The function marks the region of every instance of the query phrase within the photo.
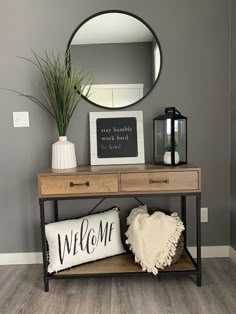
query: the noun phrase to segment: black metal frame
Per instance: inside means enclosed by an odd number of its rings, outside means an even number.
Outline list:
[[[149,91],[140,99],[135,102],[130,104],[126,106],[125,107],[126,108],[130,107],[138,103],[148,96],[154,88],[156,85],[160,77],[162,69],[163,59],[163,55],[160,42],[156,34],[149,24],[143,19],[135,14],[132,13],[127,11],[121,10],[117,10],[113,9],[115,10],[109,10],[101,11],[92,15],[87,18],[81,23],[79,25],[73,32],[68,42],[66,49],[66,64],[69,69],[69,74],[71,70],[69,66],[70,62],[71,62],[70,57],[70,49],[71,43],[75,35],[80,28],[87,22],[93,18],[102,15],[110,13],[118,13],[125,14],[137,19],[138,20],[144,24],[150,31],[155,39],[155,40],[160,52],[160,69],[157,77],[155,81]],[[104,108],[101,104],[98,104],[93,102],[83,95],[81,95],[83,99],[84,99],[89,102],[89,103],[99,107]],[[120,107],[114,108],[105,107],[107,109],[110,110],[122,110],[125,108],[124,107]]]
[[[150,273],[144,272],[136,272],[128,273],[130,272],[120,273],[113,273],[83,274],[65,275],[55,276],[47,272],[48,261],[47,258],[47,244],[45,232],[45,209],[44,204],[49,201],[53,201],[54,207],[54,218],[57,222],[59,218],[58,213],[58,201],[63,200],[67,200],[86,199],[91,198],[102,199],[90,210],[89,215],[95,209],[107,198],[132,197],[136,199],[139,203],[143,204],[141,200],[137,197],[158,196],[179,196],[181,199],[181,218],[185,226],[184,236],[185,250],[192,262],[195,267],[195,270],[191,270],[167,271],[158,273],[161,276],[170,274],[179,275],[196,275],[197,279],[197,286],[201,287],[201,280],[202,276],[201,271],[201,227],[200,216],[201,196],[201,192],[195,193],[167,193],[153,194],[121,195],[104,195],[102,198],[98,196],[90,196],[92,197],[84,196],[69,197],[47,198],[39,198],[40,211],[41,233],[42,247],[43,261],[44,283],[45,292],[49,292],[49,280],[54,279],[72,279],[80,277],[97,277],[120,276],[146,275],[150,275]],[[196,237],[197,257],[195,261],[186,247],[187,239],[186,209],[186,196],[194,196],[196,200]]]

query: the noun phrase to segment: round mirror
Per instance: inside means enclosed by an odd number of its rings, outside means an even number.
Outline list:
[[[162,63],[162,55],[159,41],[155,33],[147,23],[135,15],[121,11],[105,11],[92,16],[79,25],[70,38],[67,49],[70,49],[70,55],[71,67],[77,67],[86,69],[92,74],[93,80],[89,93],[88,92],[89,84],[84,90],[84,95],[87,94],[86,99],[93,104],[112,109],[127,107],[136,103],[148,95],[157,82],[160,75]]]

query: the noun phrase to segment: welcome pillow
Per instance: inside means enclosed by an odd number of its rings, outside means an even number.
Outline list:
[[[46,236],[49,248],[49,259],[48,272],[51,273],[59,271],[77,265],[111,256],[120,254],[125,252],[121,239],[120,229],[119,210],[118,208],[114,208],[108,211],[87,216],[77,219],[73,219],[56,222],[45,225]]]

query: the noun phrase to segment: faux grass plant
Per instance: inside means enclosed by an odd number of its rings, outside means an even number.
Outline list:
[[[43,56],[40,56],[32,50],[33,58],[31,59],[23,57],[18,57],[30,62],[39,69],[44,79],[45,87],[41,91],[43,101],[31,95],[25,94],[15,90],[7,89],[27,98],[44,110],[54,119],[55,119],[59,134],[59,136],[66,136],[68,127],[73,114],[80,100],[86,86],[87,85],[91,86],[91,78],[85,70],[80,70],[76,68],[71,69],[70,54],[69,49],[65,55],[58,53],[56,54],[52,52],[50,54],[45,51]],[[88,88],[84,96],[88,95],[90,88]]]

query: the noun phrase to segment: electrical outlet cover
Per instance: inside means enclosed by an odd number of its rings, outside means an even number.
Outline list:
[[[201,222],[205,223],[208,222],[208,208],[201,208]]]

